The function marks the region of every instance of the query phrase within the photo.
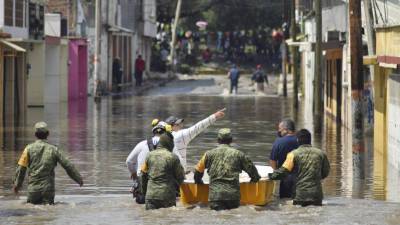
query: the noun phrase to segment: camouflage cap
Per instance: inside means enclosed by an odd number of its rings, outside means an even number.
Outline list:
[[[173,151],[174,145],[174,139],[172,134],[168,132],[164,132],[160,137],[159,142],[157,149],[158,147],[163,148],[165,148],[171,152]]]
[[[232,138],[231,129],[227,128],[223,128],[219,130],[218,133],[218,139],[223,140],[227,139],[231,139]]]
[[[35,130],[38,131],[48,132],[48,128],[47,123],[46,123],[42,121],[41,122],[37,122],[34,127],[35,127]]]

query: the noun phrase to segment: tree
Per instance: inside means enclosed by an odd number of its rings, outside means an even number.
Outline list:
[[[195,24],[197,20],[206,20],[209,24],[208,30],[222,30],[227,31],[232,30],[251,29],[255,29],[261,26],[268,27],[280,27],[282,23],[283,2],[279,0],[212,0],[189,0],[183,1],[181,14],[182,22],[182,26],[187,29],[196,29]],[[176,4],[176,0],[158,0],[158,17],[160,21],[170,22],[174,15]]]

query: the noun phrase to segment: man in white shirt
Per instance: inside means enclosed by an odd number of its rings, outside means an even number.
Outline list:
[[[153,137],[142,141],[138,143],[128,156],[126,160],[126,164],[131,175],[131,179],[133,180],[134,184],[131,191],[136,199],[136,202],[140,204],[144,204],[144,196],[140,192],[138,188],[140,187],[138,177],[140,177],[141,173],[140,167],[144,164],[146,158],[150,151],[155,150],[158,143],[160,135],[164,133],[167,130],[171,131],[171,126],[162,121],[154,120],[152,123],[153,129],[152,127]]]
[[[220,110],[211,115],[205,119],[202,120],[197,123],[189,128],[183,129],[183,123],[184,119],[179,118],[171,116],[165,120],[166,123],[172,126],[172,133],[174,137],[174,147],[173,152],[178,156],[183,167],[185,170],[187,164],[186,155],[187,147],[192,140],[198,135],[211,125],[215,123],[219,119],[223,118],[225,114],[224,115],[224,110]]]

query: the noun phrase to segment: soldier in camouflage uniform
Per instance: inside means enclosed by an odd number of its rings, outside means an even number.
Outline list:
[[[172,133],[166,132],[161,135],[157,148],[149,153],[141,169],[141,192],[145,194],[145,200],[146,210],[172,207],[176,205],[176,191],[184,179],[184,170],[177,155],[173,154],[172,151],[174,147],[174,143]]]
[[[240,192],[239,175],[243,170],[247,172],[251,178],[251,182],[257,182],[260,178],[260,177],[256,168],[249,158],[243,153],[229,146],[232,140],[231,130],[227,128],[219,129],[218,136],[218,140],[219,146],[212,150],[206,152],[195,168],[195,182],[199,184],[203,183],[202,180],[203,175],[206,168],[210,178],[209,193],[209,204],[211,209],[216,210],[222,210],[238,208],[240,204]]]
[[[35,135],[38,139],[33,143],[29,144],[24,150],[18,162],[18,166],[16,172],[13,189],[14,193],[17,194],[22,185],[27,168],[29,180],[28,185],[28,195],[27,202],[34,204],[54,204],[55,188],[55,175],[54,170],[57,164],[60,163],[70,177],[81,186],[83,185],[83,181],[79,173],[71,163],[57,147],[47,143],[47,138],[49,134],[46,122],[39,122],[34,125],[36,130]]]
[[[322,205],[323,194],[321,180],[327,177],[329,173],[330,167],[328,159],[325,153],[319,149],[311,146],[311,135],[309,131],[304,128],[296,133],[298,142],[300,146],[299,148],[289,153],[283,165],[268,176],[274,180],[282,179],[293,171],[297,180],[296,184],[295,193],[293,204],[302,206],[315,205]]]

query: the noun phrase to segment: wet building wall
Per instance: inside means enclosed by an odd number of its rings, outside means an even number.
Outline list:
[[[389,177],[392,177],[387,184],[388,193],[387,200],[392,201],[399,201],[400,188],[400,122],[399,118],[400,112],[400,72],[398,75],[394,70],[394,74],[390,75],[388,82],[388,110],[387,114],[388,132],[388,167],[387,169]]]
[[[29,64],[28,72],[27,91],[28,95],[27,96],[27,102],[28,106],[43,106],[44,102],[44,78],[46,65],[45,56],[45,45],[42,41],[42,43],[36,43],[26,44],[27,54],[27,64]]]
[[[374,189],[380,189],[384,190],[382,195],[377,196],[385,199],[395,201],[398,197],[398,190],[400,173],[399,172],[399,155],[400,143],[399,139],[400,127],[398,121],[400,102],[398,98],[400,94],[399,89],[400,85],[398,76],[399,72],[397,68],[400,63],[400,57],[399,52],[400,48],[397,41],[400,36],[400,26],[394,26],[390,27],[377,27],[377,56],[368,57],[364,58],[364,65],[374,65],[374,91],[375,95],[374,106],[374,177],[377,178],[374,182]]]
[[[67,101],[68,93],[67,95],[68,85],[68,40],[55,37],[46,36],[46,50],[45,54],[46,60],[46,64],[44,84],[44,103],[55,103],[63,101]]]

